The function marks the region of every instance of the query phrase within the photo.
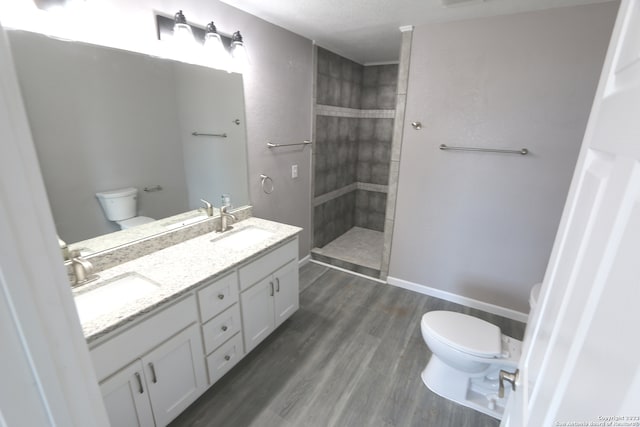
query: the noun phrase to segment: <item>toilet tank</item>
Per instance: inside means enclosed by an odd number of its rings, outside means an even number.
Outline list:
[[[136,216],[137,210],[137,189],[132,187],[104,192],[95,193],[107,218],[112,221],[119,221],[134,217]]]

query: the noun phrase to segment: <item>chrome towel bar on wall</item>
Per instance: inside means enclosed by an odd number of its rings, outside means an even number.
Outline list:
[[[312,142],[308,140],[304,140],[304,141],[299,143],[283,144],[276,144],[269,141],[267,141],[267,146],[269,149],[274,148],[283,147],[296,146],[303,145],[303,146],[312,144],[310,143]]]
[[[194,136],[203,136],[216,137],[227,138],[227,134],[225,133],[216,134],[214,133],[200,133],[195,131],[191,133]]]
[[[448,146],[444,144],[439,145],[440,150],[463,151],[489,152],[495,153],[516,154],[525,155],[529,154],[528,149],[524,148],[519,150],[503,149],[480,148],[478,147],[468,147]]]

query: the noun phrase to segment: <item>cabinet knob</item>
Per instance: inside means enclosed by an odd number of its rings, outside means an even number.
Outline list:
[[[231,358],[231,356],[227,355],[224,356],[225,361],[229,361]]]
[[[218,298],[221,300],[224,299],[224,294],[218,294]]]
[[[225,325],[224,324],[221,328],[223,332],[226,331],[227,331],[228,327]]]

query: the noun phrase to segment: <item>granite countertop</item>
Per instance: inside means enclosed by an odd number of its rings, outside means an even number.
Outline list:
[[[301,232],[301,228],[252,217],[233,224],[233,229],[223,234],[211,232],[100,272],[98,281],[74,289],[72,294],[76,297],[102,287],[122,276],[135,274],[149,280],[157,285],[157,289],[135,300],[124,303],[118,308],[91,319],[81,321],[86,341],[90,343],[112,331],[165,304],[178,298],[198,286],[226,273],[249,258],[267,251],[273,246],[291,238]],[[251,226],[271,233],[257,242],[247,245],[237,246],[217,242]]]

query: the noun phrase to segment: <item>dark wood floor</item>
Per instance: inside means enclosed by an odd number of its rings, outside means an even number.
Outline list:
[[[419,376],[431,356],[421,336],[419,323],[421,315],[429,310],[446,309],[472,314],[499,325],[506,334],[522,339],[524,324],[454,304],[309,263],[300,270],[301,285],[300,308],[295,314],[173,422],[171,426],[224,426],[232,427],[255,426],[263,427],[346,426],[494,427],[500,425],[497,420],[439,397],[425,387]]]

